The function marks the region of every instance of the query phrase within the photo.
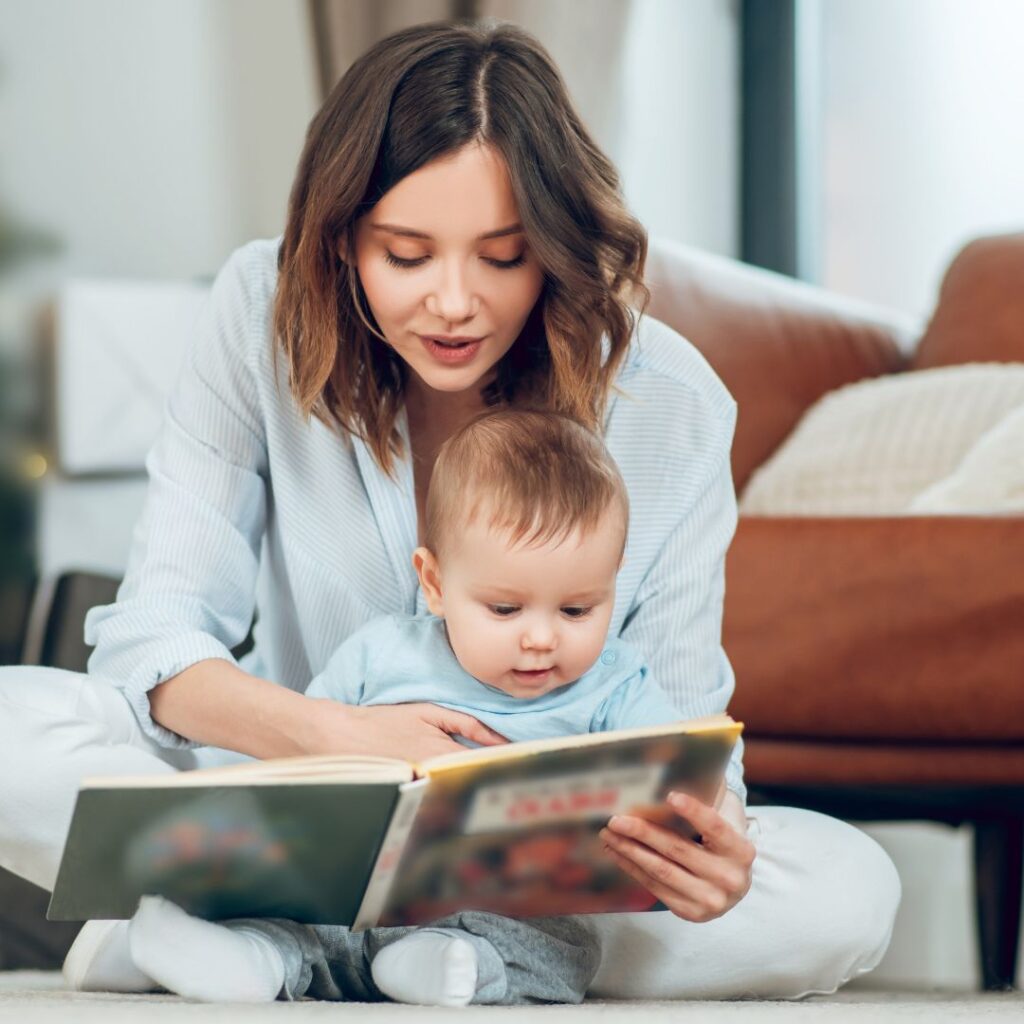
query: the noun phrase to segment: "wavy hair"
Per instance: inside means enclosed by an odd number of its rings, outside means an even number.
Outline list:
[[[343,260],[340,252],[355,253],[355,224],[398,182],[429,162],[476,142],[492,146],[505,159],[525,236],[545,274],[541,293],[517,340],[496,367],[495,380],[481,393],[487,406],[525,402],[567,414],[596,429],[600,425],[615,375],[628,347],[637,314],[650,300],[642,279],[647,250],[646,230],[625,208],[617,172],[584,128],[551,57],[533,36],[511,23],[441,23],[421,24],[381,39],[348,69],[311,122],[290,197],[286,227],[278,258],[279,275],[274,307],[274,332],[288,366],[290,390],[303,413],[365,440],[382,470],[393,475],[394,459],[405,456],[396,421],[404,401],[407,367],[387,343],[369,308],[354,262]]]

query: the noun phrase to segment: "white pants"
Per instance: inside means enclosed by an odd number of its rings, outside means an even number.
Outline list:
[[[891,860],[871,838],[850,825],[811,811],[782,807],[751,807],[747,833],[757,847],[751,890],[730,912],[711,922],[695,925],[666,912],[601,916],[596,919],[604,947],[602,966],[589,993],[595,997],[648,999],[768,997],[793,999],[811,993],[827,993],[876,966],[887,948],[900,896],[900,881]],[[53,887],[80,779],[95,774],[158,774],[246,758],[214,748],[185,751],[164,749],[144,735],[121,692],[101,679],[54,669],[0,667],[0,865],[49,890]]]

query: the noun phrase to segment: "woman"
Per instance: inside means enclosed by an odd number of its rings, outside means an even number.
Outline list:
[[[736,406],[695,349],[661,324],[634,315],[628,302],[642,297],[646,234],[623,207],[616,172],[582,127],[550,58],[531,36],[514,27],[434,25],[402,31],[377,44],[349,69],[309,127],[282,241],[252,243],[235,252],[221,273],[148,464],[151,486],[118,602],[89,613],[86,638],[96,646],[88,677],[45,670],[0,670],[0,863],[40,885],[52,887],[78,780],[86,774],[175,771],[234,758],[356,752],[418,759],[455,748],[454,734],[487,744],[502,741],[473,719],[435,706],[352,707],[314,703],[301,692],[343,638],[382,611],[424,611],[409,553],[422,541],[423,501],[435,454],[446,437],[485,405],[542,401],[601,429],[631,491],[632,521],[611,629],[639,646],[685,718],[724,709],[734,685],[720,642],[724,557],[737,516],[728,461]],[[809,812],[766,807],[747,820],[739,749],[715,808],[684,800],[673,806],[704,835],[702,847],[628,816],[608,831],[611,856],[671,909],[672,914],[608,915],[599,921],[606,953],[593,993],[621,997],[794,996],[833,989],[878,962],[887,944],[900,890],[891,863],[871,840],[849,826]],[[128,988],[140,984],[126,959],[123,925],[93,922],[75,944],[80,986]],[[248,631],[255,602],[259,608],[255,649],[239,664],[229,653]]]

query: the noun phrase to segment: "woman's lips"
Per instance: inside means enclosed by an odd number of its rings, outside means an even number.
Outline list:
[[[460,365],[471,361],[479,350],[485,338],[479,338],[468,342],[442,343],[430,337],[419,335],[420,339],[427,350],[436,360],[447,365]]]

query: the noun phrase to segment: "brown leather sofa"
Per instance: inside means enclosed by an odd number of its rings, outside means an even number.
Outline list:
[[[1013,983],[1020,917],[1024,810],[1024,517],[742,517],[727,560],[724,643],[736,671],[737,689],[730,711],[746,724],[746,767],[753,800],[797,804],[857,820],[922,819],[974,825],[976,898],[984,985],[995,989]],[[976,240],[957,256],[945,276],[937,308],[922,337],[912,324],[775,275],[666,243],[653,244],[646,278],[653,295],[649,311],[695,343],[734,394],[740,408],[732,462],[737,493],[786,436],[809,406],[828,391],[863,378],[965,362],[1024,362],[1024,239],[1024,233]]]

